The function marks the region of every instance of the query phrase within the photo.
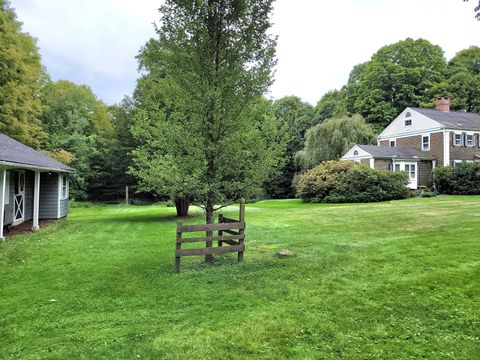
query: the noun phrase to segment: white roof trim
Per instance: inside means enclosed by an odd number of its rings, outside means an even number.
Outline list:
[[[75,171],[70,171],[62,169],[54,168],[50,168],[33,165],[4,161],[0,160],[0,166],[7,168],[17,168],[33,170],[48,172],[70,173],[72,173]]]

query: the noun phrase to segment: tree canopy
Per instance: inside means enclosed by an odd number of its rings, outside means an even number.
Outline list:
[[[273,110],[276,117],[287,134],[288,138],[287,150],[284,156],[285,162],[282,170],[265,184],[265,188],[266,196],[270,198],[286,198],[293,197],[295,192],[292,183],[293,178],[298,170],[295,165],[294,160],[294,156],[296,152],[303,148],[304,140],[304,135],[307,129],[315,124],[315,110],[310,104],[302,101],[299,97],[293,96],[287,96],[277,100],[273,104]]]
[[[45,77],[40,61],[40,55],[35,40],[28,34],[21,31],[21,23],[17,20],[15,12],[10,7],[8,1],[0,0],[0,127],[0,131],[22,142],[35,148],[40,148],[47,134],[42,130],[39,119],[41,112],[40,94],[42,83]]]
[[[418,106],[423,102],[427,102],[431,100],[429,92],[433,85],[442,81],[446,72],[447,65],[441,48],[423,39],[414,40],[409,38],[384,47],[374,54],[370,61],[354,68],[347,86],[352,88],[347,91],[350,97],[349,101],[353,106],[352,112],[360,113],[368,122],[373,124],[377,130],[383,129],[392,120],[407,106]]]
[[[89,87],[84,85],[79,86],[64,80],[56,82],[49,81],[44,87],[41,95],[42,111],[41,122],[44,130],[48,135],[43,148],[58,158],[58,154],[64,154],[64,161],[70,159],[70,164],[76,171],[72,178],[71,187],[72,198],[86,199],[93,186],[98,186],[98,180],[103,177],[98,172],[100,167],[104,166],[104,159],[96,163],[94,159],[106,146],[98,146],[102,141],[112,140],[113,128],[111,117],[105,104],[97,99]],[[65,151],[72,155],[65,158]],[[105,169],[104,174],[110,172]]]
[[[133,152],[135,164],[132,171],[140,180],[143,188],[159,191],[177,192],[181,189],[191,196],[193,201],[205,208],[207,222],[212,222],[214,209],[243,197],[255,196],[278,163],[283,149],[276,118],[268,115],[268,103],[261,98],[271,83],[271,74],[275,61],[275,38],[269,34],[272,1],[258,0],[233,0],[188,2],[176,0],[167,0],[160,9],[162,16],[161,26],[157,28],[158,41],[155,45],[155,51],[142,58],[144,67],[151,67],[151,61],[156,62],[155,69],[162,72],[155,87],[160,96],[143,95],[148,99],[148,106],[139,109],[132,130],[137,140],[144,142]],[[159,111],[151,111],[155,106]]]

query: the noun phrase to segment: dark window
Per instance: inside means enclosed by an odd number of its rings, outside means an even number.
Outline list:
[[[396,141],[394,140],[390,140],[390,147],[395,147],[396,145]]]
[[[405,122],[405,126],[411,126],[412,124],[412,119],[406,119]]]
[[[356,149],[354,152],[354,156],[360,155],[359,154],[359,153]]]

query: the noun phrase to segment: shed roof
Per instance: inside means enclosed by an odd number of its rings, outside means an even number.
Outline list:
[[[390,158],[395,157],[399,159],[405,160],[409,160],[422,159],[430,160],[435,159],[428,152],[424,152],[420,150],[411,148],[399,147],[376,146],[374,145],[357,145],[358,147],[367,152],[374,157],[386,158]]]
[[[445,126],[448,129],[471,130],[480,130],[480,115],[475,113],[465,112],[458,112],[454,111],[450,112],[444,112],[433,109],[421,108],[412,108],[413,110],[438,122]]]
[[[4,162],[13,165],[21,165],[58,172],[73,172],[74,170],[45,154],[35,150],[17,141],[2,133],[0,133],[0,163]]]

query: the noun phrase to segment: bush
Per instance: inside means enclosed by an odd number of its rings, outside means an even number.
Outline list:
[[[411,194],[406,185],[408,182],[408,177],[406,173],[402,172],[393,172],[375,170],[365,165],[339,161],[330,161],[320,165],[303,175],[299,182],[297,189],[297,196],[308,202],[323,202],[334,203],[357,202],[372,202],[406,198]]]
[[[474,163],[465,163],[459,164],[454,167],[439,167],[434,169],[432,178],[435,187],[438,192],[443,194],[470,195],[480,194],[480,162]]]
[[[302,175],[299,180],[296,188],[297,196],[307,202],[322,202],[330,193],[337,184],[340,178],[344,176],[355,164],[353,162],[339,161],[328,161],[322,163],[316,167]]]

